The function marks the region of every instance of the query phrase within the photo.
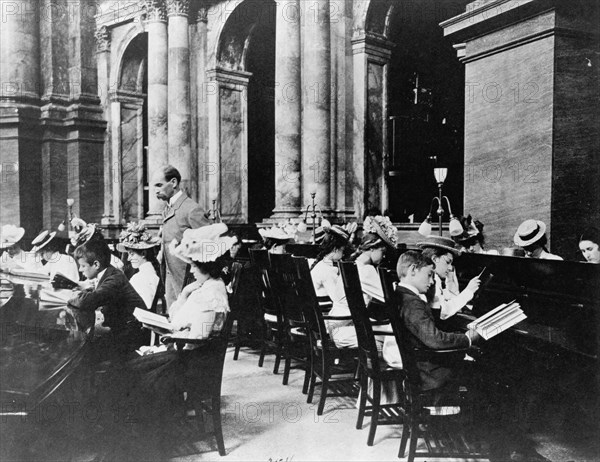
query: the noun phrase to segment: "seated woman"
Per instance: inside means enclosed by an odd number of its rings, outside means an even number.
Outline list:
[[[428,236],[425,241],[416,244],[423,249],[423,255],[432,260],[435,266],[434,281],[427,295],[432,308],[432,312],[436,320],[444,320],[452,316],[463,308],[467,303],[473,299],[475,292],[479,289],[480,283],[479,277],[474,277],[463,291],[460,291],[453,265],[454,258],[460,254],[453,240],[442,236]]]
[[[224,223],[219,223],[199,228],[185,230],[181,244],[172,244],[172,252],[183,260],[191,264],[191,270],[196,280],[184,288],[178,298],[169,309],[169,319],[174,331],[170,336],[183,342],[187,339],[204,339],[221,330],[229,310],[228,295],[225,285],[220,276],[222,268],[221,256],[230,249],[234,242],[234,237],[220,237],[228,229]],[[153,394],[155,399],[162,402],[151,401],[155,410],[160,409],[165,397],[172,398],[180,396],[177,386],[182,373],[189,368],[200,371],[206,368],[203,347],[193,343],[185,343],[181,357],[172,344],[167,348],[163,347],[148,349],[144,355],[129,362],[128,367],[137,374],[138,393],[142,395]]]
[[[130,283],[141,297],[149,310],[156,311],[157,299],[164,294],[164,288],[160,279],[160,271],[159,264],[156,258],[156,250],[160,243],[159,239],[151,235],[146,231],[144,222],[138,223],[129,223],[126,230],[121,233],[120,238],[120,242],[116,248],[121,252],[127,252],[130,264],[137,272],[131,276]]]
[[[460,221],[463,229],[463,233],[457,236],[452,236],[452,238],[465,252],[474,253],[487,253],[484,249],[484,243],[485,239],[483,233],[484,224],[479,221],[472,219],[471,214],[466,217],[462,217]]]
[[[539,220],[529,219],[520,224],[514,236],[514,243],[524,249],[526,257],[533,258],[555,260],[563,260],[563,258],[557,255],[550,253],[547,248],[547,237],[545,233],[546,229],[545,223]]]
[[[339,271],[336,263],[341,260],[348,245],[351,234],[356,227],[356,223],[344,227],[336,225],[332,225],[324,219],[325,223],[321,227],[322,232],[319,251],[317,258],[313,260],[309,260],[311,275],[316,294],[320,304],[323,309],[331,309],[331,294],[333,294],[339,279]]]
[[[590,227],[584,231],[579,240],[579,248],[583,256],[587,262],[596,264],[600,264],[600,231],[594,227]]]
[[[397,245],[397,228],[393,226],[388,217],[381,216],[369,217],[363,222],[363,235],[358,250],[353,257],[356,262],[365,302],[367,306],[374,298],[383,304],[385,300],[380,279],[375,267],[383,261],[387,249],[394,249]],[[351,320],[327,320],[327,326],[328,330],[337,347],[357,347],[357,341],[356,330]],[[338,278],[337,283],[330,296],[334,305],[328,315],[332,316],[349,316],[350,312],[341,278]]]
[[[61,252],[66,248],[66,243],[61,242],[61,238],[57,236],[57,232],[42,231],[32,242],[33,246],[32,251],[44,262],[42,269],[49,275],[51,280],[59,273],[76,282],[80,279],[78,268],[74,258]]]
[[[31,266],[31,258],[28,259],[27,253],[21,249],[20,242],[25,233],[25,229],[11,224],[7,224],[2,226],[0,233],[0,251],[2,251],[0,259],[0,269],[5,271],[13,269],[25,269]]]
[[[264,244],[263,248],[268,250],[270,253],[281,254],[285,253],[285,245],[295,242],[296,236],[296,227],[290,223],[280,226],[274,226],[271,228],[263,228],[259,229],[259,233],[263,239]]]

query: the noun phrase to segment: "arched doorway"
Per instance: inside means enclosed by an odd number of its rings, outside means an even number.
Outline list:
[[[239,221],[258,222],[270,216],[275,206],[275,133],[274,129],[275,117],[274,99],[275,95],[275,19],[276,3],[269,1],[259,2],[247,0],[238,5],[229,16],[218,38],[217,67],[214,72],[208,72],[218,84],[217,107],[219,133],[215,133],[219,140],[219,145],[212,148],[213,154],[218,160],[220,167],[220,178],[216,182],[222,216],[232,222]]]
[[[115,216],[119,217],[126,222],[133,220],[141,220],[147,215],[149,202],[148,198],[147,137],[147,56],[148,50],[146,33],[141,33],[133,38],[125,50],[121,62],[117,89],[111,96],[112,114],[118,118],[112,122],[113,132],[113,149],[117,148],[119,154],[117,165],[113,165],[116,173],[115,180],[120,178],[120,186],[114,198],[115,202]]]
[[[398,2],[393,9],[388,30],[388,39],[395,44],[391,54],[388,85],[388,167],[387,181],[389,192],[389,213],[393,221],[406,223],[411,215],[417,223],[422,221],[428,213],[432,197],[438,193],[433,173],[433,167],[447,167],[449,172],[442,192],[450,198],[454,214],[461,214],[463,203],[464,150],[464,67],[457,58],[451,42],[443,37],[443,31],[439,23],[463,11],[468,1],[463,0],[446,4],[435,0],[425,0],[421,2]]]

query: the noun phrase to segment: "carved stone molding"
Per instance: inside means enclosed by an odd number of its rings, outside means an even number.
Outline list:
[[[199,24],[201,22],[203,23],[207,23],[208,21],[208,8],[204,7],[200,7],[198,11],[197,12],[196,20]]]
[[[189,10],[190,0],[166,0],[167,16],[188,16]]]
[[[150,22],[166,22],[167,18],[166,6],[164,0],[143,0],[142,7],[146,13],[146,20]]]
[[[102,26],[97,29],[95,33],[96,45],[97,52],[102,52],[109,51],[110,48],[111,34],[109,30],[106,26]]]

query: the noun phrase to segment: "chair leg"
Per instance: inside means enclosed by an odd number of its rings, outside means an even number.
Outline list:
[[[214,397],[212,400],[212,410],[213,426],[218,449],[220,456],[225,456],[226,454],[223,435],[222,431],[222,427],[220,407],[220,397]]]
[[[356,424],[356,429],[362,429],[363,422],[366,409],[367,398],[368,390],[368,379],[365,373],[361,371],[359,375],[360,387],[360,399],[358,416]]]
[[[378,423],[380,405],[381,395],[381,381],[373,379],[373,398],[371,418],[370,427],[367,444],[369,446],[373,446],[374,439]]]
[[[289,351],[285,354],[284,371],[282,383],[284,385],[288,385],[289,377],[291,366],[291,355]]]
[[[233,359],[237,361],[238,359],[241,345],[240,344],[239,338],[237,338],[235,343],[235,347]]]
[[[410,422],[410,438],[409,451],[408,455],[407,462],[413,462],[415,458],[416,449],[419,435],[418,421],[413,414],[411,415]]]
[[[321,389],[321,395],[319,401],[318,409],[317,411],[317,415],[320,416],[323,414],[327,392],[328,388],[329,376],[325,374],[323,374],[322,384]]]
[[[398,455],[398,458],[404,458],[405,453],[406,451],[406,447],[408,440],[410,432],[410,428],[409,419],[405,416],[403,420],[402,431],[401,442]]]
[[[303,384],[302,391],[303,394],[307,394],[309,385],[312,368],[312,360],[310,356],[310,352],[306,363],[305,364],[305,371],[304,380]]]
[[[279,370],[279,367],[281,359],[282,354],[283,346],[282,342],[278,339],[277,351],[276,352],[275,362],[273,370],[273,374],[278,374]]]
[[[308,404],[312,403],[316,382],[316,375],[314,371],[311,366],[310,383],[307,398],[307,402]]]
[[[267,347],[266,338],[263,341],[259,357],[258,367],[263,367],[264,361],[265,356]]]

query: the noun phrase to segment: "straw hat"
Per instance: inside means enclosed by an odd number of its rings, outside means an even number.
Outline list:
[[[320,227],[315,230],[315,238],[316,242],[320,242],[324,238],[326,233],[331,233],[335,234],[345,240],[349,241],[352,235],[357,229],[357,222],[348,223],[343,225],[332,225],[327,219],[323,219]]]
[[[215,223],[215,224],[204,226],[194,229],[188,229],[184,231],[181,243],[174,240],[170,243],[169,248],[171,253],[187,263],[194,261],[203,263],[215,261],[219,257],[226,253],[237,241],[237,237],[233,236],[221,236],[228,231],[226,223]]]
[[[76,247],[80,245],[84,244],[90,240],[94,235],[97,231],[96,225],[91,223],[87,223],[80,218],[74,218],[71,222],[71,226],[75,229],[75,233],[70,239],[72,246]]]
[[[524,247],[535,243],[545,234],[546,228],[545,223],[539,220],[529,219],[520,224],[514,236],[514,244]]]
[[[50,233],[48,230],[44,230],[37,236],[33,239],[32,244],[33,246],[31,250],[33,252],[38,252],[42,250],[49,242],[53,240],[57,233],[56,231]]]
[[[160,244],[160,240],[146,231],[145,224],[144,222],[134,223],[136,222],[129,222],[126,230],[122,231],[119,237],[120,243],[116,245],[119,252],[125,252],[127,249],[142,250],[148,249],[156,246]]]
[[[269,239],[279,241],[283,243],[288,242],[295,241],[297,228],[289,225],[279,226],[277,225],[270,228],[262,228],[258,230],[259,233],[264,240]]]
[[[392,223],[388,216],[376,215],[378,216],[367,216],[363,223],[363,232],[366,234],[370,233],[378,236],[389,246],[396,249],[398,242],[398,230]]]
[[[436,248],[445,250],[457,256],[460,255],[460,250],[456,247],[456,243],[450,238],[445,237],[441,236],[430,235],[423,241],[417,243],[417,247],[418,246],[423,249],[428,248]]]
[[[21,240],[25,233],[24,228],[15,226],[16,225],[8,224],[2,226],[0,237],[0,248],[4,248],[13,246]]]

